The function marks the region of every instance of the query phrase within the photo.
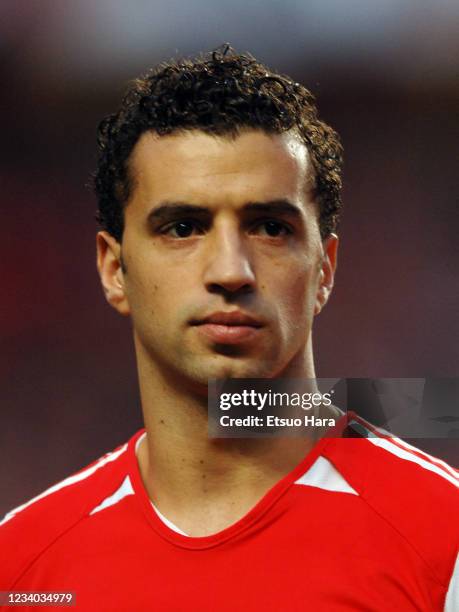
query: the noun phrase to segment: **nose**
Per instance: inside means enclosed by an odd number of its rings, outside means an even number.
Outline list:
[[[204,270],[204,282],[208,291],[212,293],[224,293],[228,294],[241,293],[251,293],[255,287],[255,274],[250,259],[249,249],[237,227],[225,227],[216,232],[213,240],[208,244],[209,248],[206,254],[207,263]]]

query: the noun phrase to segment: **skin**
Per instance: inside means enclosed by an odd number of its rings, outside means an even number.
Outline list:
[[[315,378],[311,332],[313,320],[325,305],[333,287],[338,239],[332,234],[323,242],[320,237],[317,206],[312,199],[310,185],[312,172],[308,151],[294,132],[271,136],[261,131],[247,130],[235,138],[209,136],[197,130],[161,137],[151,132],[142,135],[131,154],[129,167],[134,186],[125,210],[125,228],[121,245],[105,231],[97,235],[98,267],[106,298],[118,312],[132,318],[142,404],[147,436],[138,453],[139,466],[147,490],[158,509],[188,534],[199,536],[219,531],[242,517],[280,479],[292,469],[315,443],[310,439],[209,439],[207,435],[207,378],[241,377],[262,378],[287,377]],[[240,310],[259,320],[261,327],[248,340],[232,345],[219,343],[207,336],[195,322],[214,312]],[[176,205],[198,205],[202,210],[183,213]],[[253,204],[271,205],[271,210],[255,208]]]

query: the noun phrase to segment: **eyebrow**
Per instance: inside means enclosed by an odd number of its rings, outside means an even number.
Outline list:
[[[147,218],[148,222],[160,220],[169,219],[171,216],[176,217],[190,215],[212,215],[212,210],[204,206],[189,203],[165,201],[150,211]],[[277,199],[272,201],[262,202],[248,202],[239,210],[242,212],[258,212],[268,214],[279,214],[299,218],[303,215],[300,208],[286,199]]]

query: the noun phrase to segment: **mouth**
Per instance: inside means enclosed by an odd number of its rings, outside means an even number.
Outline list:
[[[254,339],[260,332],[264,325],[261,321],[254,318],[240,311],[234,311],[230,312],[220,312],[209,315],[200,320],[191,321],[191,325],[196,327],[199,332],[213,341],[222,344],[236,344]]]

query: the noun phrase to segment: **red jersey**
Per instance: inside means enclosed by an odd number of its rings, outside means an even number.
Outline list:
[[[342,436],[321,439],[301,463],[277,484],[239,521],[218,533],[203,537],[189,537],[178,532],[155,512],[141,479],[136,457],[136,444],[145,432],[139,431],[129,442],[15,510],[0,521],[0,591],[76,592],[76,609],[88,611],[232,611],[236,610],[333,612],[338,611],[459,611],[458,522],[459,508],[458,473],[443,462],[395,438],[389,438],[352,413],[340,420],[337,427]]]

